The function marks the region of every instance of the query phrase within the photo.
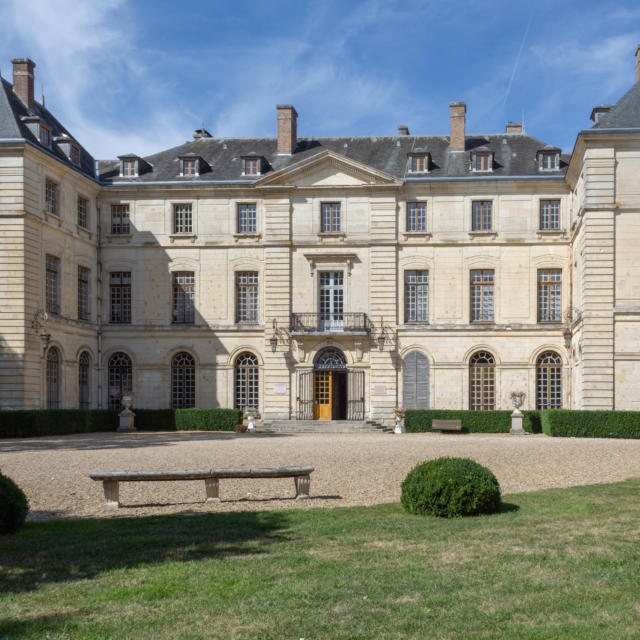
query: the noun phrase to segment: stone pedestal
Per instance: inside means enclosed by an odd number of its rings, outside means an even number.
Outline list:
[[[516,408],[511,415],[511,419],[512,425],[509,433],[511,434],[522,435],[526,433],[523,428],[523,413]]]
[[[401,434],[404,432],[404,428],[403,419],[398,416],[395,418],[395,422],[394,433],[397,434]]]
[[[247,418],[247,432],[251,432],[255,431],[255,416],[254,416],[250,414]]]
[[[136,430],[134,425],[134,421],[135,413],[128,409],[124,409],[119,415],[119,427],[117,428],[117,432],[135,432]]]

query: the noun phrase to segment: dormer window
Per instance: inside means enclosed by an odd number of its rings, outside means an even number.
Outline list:
[[[198,176],[198,160],[194,158],[189,159],[182,159],[182,175],[186,177],[193,177]]]
[[[71,162],[76,165],[80,165],[80,151],[78,147],[76,146],[71,146],[70,155]]]
[[[410,157],[410,173],[427,173],[429,164],[428,159],[428,154],[415,154]]]
[[[50,130],[46,127],[40,124],[39,136],[41,144],[49,148],[51,144],[51,135]]]
[[[542,151],[538,153],[538,169],[542,171],[551,171],[559,169],[559,151],[554,150],[552,151]]]
[[[121,175],[124,177],[133,177],[137,176],[138,172],[137,167],[137,160],[133,159],[123,159],[121,167]]]
[[[260,175],[260,158],[256,157],[248,157],[243,159],[243,175]]]
[[[492,171],[493,167],[493,158],[491,153],[475,153],[472,157],[472,171],[477,172],[487,172]]]

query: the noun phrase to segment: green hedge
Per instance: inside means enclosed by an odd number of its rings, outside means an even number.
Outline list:
[[[461,410],[407,410],[405,416],[405,432],[427,432],[431,431],[432,420],[436,419],[455,420],[461,420],[462,431],[468,433],[508,433],[511,428],[511,411],[507,410],[483,411]],[[524,416],[523,425],[526,432],[541,433],[541,428],[539,412],[535,411],[523,411]]]
[[[549,436],[562,437],[589,437],[612,438],[640,438],[640,411],[586,410],[551,409],[540,412],[543,432]]]
[[[175,411],[175,428],[178,430],[209,430],[234,431],[236,426],[242,423],[242,410],[238,409],[225,409],[221,408],[201,409],[193,408],[195,409],[180,409]]]

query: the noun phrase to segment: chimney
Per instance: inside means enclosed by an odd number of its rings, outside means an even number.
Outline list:
[[[613,105],[600,105],[593,108],[591,113],[590,118],[594,124],[598,124],[603,116],[609,112]]]
[[[203,128],[195,130],[193,136],[194,140],[206,138],[210,138],[212,137],[210,133],[204,128]]]
[[[636,82],[640,82],[640,45],[638,45],[638,46],[635,53],[636,61]]]
[[[506,123],[505,130],[506,133],[522,133],[522,123],[518,123],[510,121]]]
[[[406,136],[410,135],[409,129],[407,125],[398,125],[398,135],[402,136]]]
[[[465,126],[466,102],[450,102],[450,150],[455,151],[465,151]]]
[[[28,58],[15,58],[11,60],[13,67],[13,90],[20,98],[29,110],[33,110],[35,106],[34,89],[34,73],[35,63]]]
[[[292,105],[277,105],[278,134],[277,143],[278,154],[285,155],[292,155],[295,149],[297,142],[297,119],[298,115],[295,109]]]

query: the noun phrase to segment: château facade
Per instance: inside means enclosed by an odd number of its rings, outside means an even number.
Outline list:
[[[636,54],[636,82],[617,104],[595,107],[592,128],[579,132],[572,155],[528,135],[519,123],[508,123],[503,133],[468,134],[465,103],[451,102],[449,135],[413,135],[402,125],[394,137],[299,137],[294,106],[277,106],[276,137],[264,139],[216,139],[201,128],[188,143],[143,158],[131,153],[99,163],[34,96],[34,62],[25,58],[13,59],[13,84],[0,79],[0,408],[118,408],[120,395],[133,390],[137,407],[256,407],[264,419],[390,419],[393,407],[508,409],[510,391],[526,392],[525,408],[640,409],[636,388],[640,367],[640,46]]]

